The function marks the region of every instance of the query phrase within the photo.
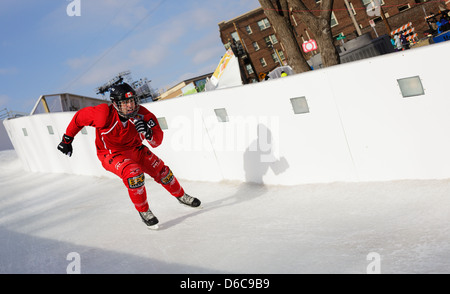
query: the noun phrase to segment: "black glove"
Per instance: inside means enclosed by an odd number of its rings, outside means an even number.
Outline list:
[[[152,130],[149,124],[145,122],[142,120],[135,120],[134,123],[135,127],[138,132],[143,134],[147,140],[151,140],[152,136]]]
[[[66,135],[64,134],[61,142],[58,146],[57,149],[62,152],[62,153],[71,157],[71,156],[73,152],[72,143],[74,138]]]

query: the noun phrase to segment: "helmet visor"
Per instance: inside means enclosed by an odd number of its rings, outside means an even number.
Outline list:
[[[135,117],[139,109],[139,98],[136,96],[132,96],[128,98],[114,102],[115,107],[117,110],[120,116],[127,118],[130,118]]]

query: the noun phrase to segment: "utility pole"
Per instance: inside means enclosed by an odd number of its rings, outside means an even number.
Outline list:
[[[361,36],[362,34],[361,30],[354,16],[350,6],[348,0],[344,0],[346,6],[349,14],[352,20],[354,26],[356,30],[358,36]]]

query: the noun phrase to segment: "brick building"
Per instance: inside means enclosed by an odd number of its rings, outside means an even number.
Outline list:
[[[447,7],[446,1],[414,0],[381,0],[381,8],[378,14],[376,10],[368,13],[367,9],[371,4],[373,0],[348,0],[349,9],[346,5],[345,0],[338,0],[334,2],[331,23],[332,32],[336,46],[353,39],[362,34],[370,34],[373,39],[377,36],[389,35],[391,31],[407,23],[412,22],[412,26],[417,34],[417,39],[423,38],[425,30],[429,29],[424,17]],[[227,21],[223,21],[218,24],[222,42],[226,48],[232,47],[238,52],[244,84],[260,80],[263,76],[277,67],[286,63],[286,53],[283,47],[283,42],[278,37],[265,14],[263,8],[258,8]],[[314,34],[300,21],[299,16],[294,13],[292,17],[292,22],[295,28],[297,40],[300,47],[303,42],[314,38]],[[320,0],[303,0],[306,6],[317,15],[320,8]],[[307,60],[320,51],[317,50],[303,55]],[[345,38],[339,41],[339,36]],[[384,12],[385,20],[381,17]],[[371,21],[374,27],[370,26]]]
[[[284,50],[276,35],[274,30],[265,14],[263,8],[258,8],[247,13],[230,20],[219,23],[220,36],[223,44],[227,48],[236,46],[240,54],[236,54],[239,58],[244,83],[253,82],[259,80],[258,75],[268,73],[273,69],[280,65],[280,58],[282,64],[286,59],[284,55]]]

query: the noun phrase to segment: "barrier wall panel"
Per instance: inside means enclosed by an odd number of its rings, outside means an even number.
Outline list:
[[[172,170],[177,177],[189,180],[221,181],[223,178],[207,134],[203,124],[203,118],[202,109],[196,106],[195,101],[188,96],[182,99],[173,99],[161,102],[143,104],[159,118],[165,118],[168,125],[168,129],[164,130],[164,139],[162,144],[155,149],[151,148],[154,153],[162,159]]]
[[[444,80],[439,78],[438,69],[443,65],[430,66],[430,58],[443,56],[443,47],[429,46],[412,50],[360,61],[329,69],[329,83],[336,96],[351,149],[361,180],[381,180],[427,178],[444,178],[449,176],[449,158],[444,150],[450,147],[448,136],[443,135],[448,132],[449,120],[448,114],[449,104],[448,95],[443,86]],[[425,95],[403,98],[396,79],[419,75],[425,89]],[[357,81],[350,85],[351,91],[341,86],[349,81]],[[365,83],[361,77],[368,77]],[[388,66],[393,70],[385,70]],[[340,72],[347,72],[342,76]]]
[[[342,181],[371,181],[409,179],[450,178],[450,98],[444,69],[449,68],[450,62],[447,57],[450,47],[450,41],[398,53],[394,53],[266,82],[214,91],[144,105],[159,118],[165,118],[168,125],[163,144],[154,150],[172,169],[178,178],[199,181],[213,181],[230,180],[289,185],[308,183]],[[68,159],[55,149],[74,113],[51,113],[6,120],[4,124],[19,157],[27,170],[41,172],[61,172],[90,175],[113,176],[102,168],[95,154],[94,129],[87,127],[88,135],[79,134],[74,141],[74,156]],[[424,95],[403,98],[397,80],[418,75],[424,87]],[[294,114],[291,98],[299,98],[300,104],[306,102],[309,109],[306,113]],[[214,112],[219,109],[227,111],[227,122],[219,121]],[[54,135],[48,133],[47,125],[52,125]],[[27,129],[27,137],[23,133],[23,129]]]

